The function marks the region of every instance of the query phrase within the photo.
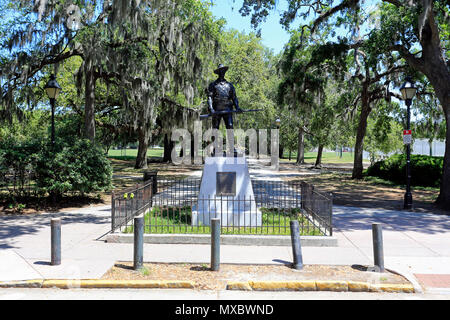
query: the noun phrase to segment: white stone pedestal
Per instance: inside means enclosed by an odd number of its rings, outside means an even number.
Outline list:
[[[245,157],[210,157],[205,159],[205,163],[202,176],[199,196],[197,204],[193,207],[192,214],[192,225],[199,226],[204,225],[209,227],[211,218],[221,218],[221,226],[248,227],[258,227],[262,226],[262,217],[261,212],[257,208],[249,173],[247,161]],[[217,189],[217,173],[221,173],[235,175],[235,187],[232,194],[221,195]]]

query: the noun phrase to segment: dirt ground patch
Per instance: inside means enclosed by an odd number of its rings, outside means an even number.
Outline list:
[[[153,163],[149,163],[147,169],[134,169],[134,161],[124,160],[110,159],[114,171],[113,174],[113,184],[117,192],[118,191],[132,187],[138,183],[142,183],[143,175],[144,171],[157,171],[158,177],[181,179],[185,178],[193,172],[197,170],[201,170],[203,166],[189,165],[177,166],[173,164],[159,162]]]
[[[148,169],[134,169],[134,161],[125,160],[109,159],[113,167],[115,175],[125,175],[130,174],[135,175],[141,177],[144,171],[158,171],[158,175],[163,176],[180,176],[187,175],[196,170],[201,170],[203,166],[197,165],[186,165],[180,166],[169,163],[158,162],[152,163],[148,163]]]
[[[65,197],[54,204],[49,198],[43,198],[39,199],[35,198],[26,199],[17,199],[17,203],[25,207],[13,206],[7,201],[0,201],[0,216],[11,215],[24,215],[37,214],[51,212],[71,211],[76,209],[94,206],[102,206],[110,204],[111,202],[110,196],[105,194],[100,194],[99,196],[85,197]]]
[[[310,174],[294,177],[287,177],[283,179],[286,181],[302,181],[314,185],[318,191],[333,194],[333,204],[338,205],[371,208],[381,208],[391,210],[403,210],[403,201],[405,192],[405,188],[394,186],[388,186],[368,180],[355,180],[351,178],[351,174],[340,172],[342,173],[335,173]],[[413,211],[449,215],[450,213],[435,206],[434,203],[439,194],[439,190],[430,188],[416,188],[412,187],[413,199]]]
[[[379,273],[368,271],[366,266],[335,266],[313,265],[305,265],[302,271],[293,270],[289,265],[242,265],[222,264],[218,272],[209,271],[209,265],[203,264],[165,264],[161,263],[153,264],[144,264],[144,269],[137,271],[133,270],[133,263],[125,262],[119,262],[104,275],[101,279],[110,280],[167,280],[190,281],[195,282],[195,288],[199,290],[224,290],[228,281],[295,281],[320,280],[359,281],[374,284],[410,284],[407,280],[399,275],[388,272],[383,273]]]

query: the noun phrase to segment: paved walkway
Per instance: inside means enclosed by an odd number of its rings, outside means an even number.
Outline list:
[[[97,206],[64,213],[11,217],[0,217],[0,281],[39,279],[79,278],[84,279],[99,278],[117,261],[131,261],[133,257],[133,244],[107,244],[101,239],[110,229],[110,206]],[[334,235],[338,240],[338,247],[333,248],[315,247],[303,247],[304,264],[351,265],[373,265],[371,223],[381,223],[383,227],[385,267],[410,275],[415,275],[428,290],[449,290],[450,260],[450,217],[430,214],[334,206]],[[221,246],[221,263],[273,264],[292,262],[292,253],[290,247]],[[155,245],[145,244],[144,259],[148,262],[180,262],[209,263],[211,248],[207,245]],[[58,266],[50,266],[50,220],[54,217],[61,217],[63,222],[62,229],[62,264]]]

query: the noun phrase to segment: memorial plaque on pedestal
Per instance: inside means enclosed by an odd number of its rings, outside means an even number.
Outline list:
[[[205,160],[197,203],[193,205],[191,224],[194,226],[210,226],[212,218],[220,218],[222,227],[236,226],[237,227],[262,227],[262,214],[257,205],[254,194],[249,172],[247,160],[245,157],[208,157]]]
[[[216,194],[219,196],[235,196],[236,194],[236,172],[217,172],[216,175]]]

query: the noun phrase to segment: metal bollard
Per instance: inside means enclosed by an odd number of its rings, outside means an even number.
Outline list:
[[[302,270],[303,268],[303,264],[301,248],[299,230],[299,222],[295,220],[290,222],[291,240],[292,244],[293,254],[293,268],[297,270]]]
[[[218,218],[215,218],[211,219],[211,270],[214,271],[219,271],[220,267],[220,242],[221,224],[221,220]]]
[[[59,218],[53,218],[55,219],[51,219],[51,265],[55,266],[61,264],[61,219]]]
[[[134,270],[138,270],[142,268],[143,268],[143,254],[144,232],[144,218],[143,216],[139,216],[134,219]]]
[[[384,254],[383,247],[382,226],[379,224],[374,224],[372,225],[373,237],[373,244],[374,260],[374,264],[378,272],[382,273],[385,271],[384,266]]]

